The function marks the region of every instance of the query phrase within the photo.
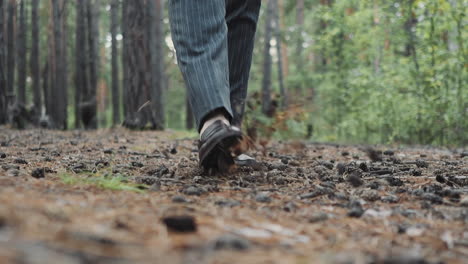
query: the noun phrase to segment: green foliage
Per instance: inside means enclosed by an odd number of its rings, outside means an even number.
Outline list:
[[[64,173],[59,176],[63,183],[73,185],[82,185],[80,184],[89,185],[93,185],[103,189],[138,192],[140,193],[144,192],[137,184],[129,183],[129,179],[121,174],[113,175],[108,174],[102,175],[101,174],[93,175],[83,174],[71,175],[67,173]]]
[[[461,1],[426,0],[412,1],[360,1],[338,0],[331,5],[316,5],[312,12],[306,13],[307,34],[313,39],[313,44],[305,51],[314,58],[300,68],[310,69],[306,76],[301,72],[288,79],[290,87],[301,86],[302,92],[313,89],[314,95],[312,117],[316,130],[316,139],[328,141],[344,141],[378,143],[412,143],[446,145],[468,145],[468,120],[467,116],[468,104],[466,84],[467,78],[466,63],[467,55],[463,45],[468,39],[462,21],[465,17],[466,5]],[[309,80],[307,84],[301,80]]]

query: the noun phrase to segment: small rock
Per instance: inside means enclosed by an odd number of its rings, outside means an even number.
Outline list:
[[[366,187],[370,188],[376,190],[374,189],[378,189],[380,185],[379,181],[373,180],[375,181],[369,182],[371,183],[366,184]]]
[[[430,202],[426,201],[422,201],[421,204],[421,209],[431,209],[432,207]]]
[[[344,156],[348,156],[351,154],[347,151],[344,151],[340,153],[342,154],[340,155]]]
[[[206,191],[201,188],[195,186],[191,186],[187,188],[183,191],[184,194],[192,196],[199,196],[201,195]]]
[[[369,167],[368,167],[367,163],[363,162],[359,164],[359,168],[364,172],[368,172],[369,171]]]
[[[3,159],[7,157],[7,155],[5,153],[1,152],[0,153],[0,158]]]
[[[416,166],[419,168],[428,168],[429,165],[428,162],[427,162],[423,160],[416,160]]]
[[[328,220],[329,217],[328,214],[321,212],[313,214],[309,219],[308,218],[309,223],[315,223],[324,221]]]
[[[411,175],[414,176],[421,176],[422,175],[422,171],[418,169],[415,169],[411,171]]]
[[[158,181],[158,179],[154,177],[146,176],[139,176],[135,177],[135,182],[139,184],[143,184],[151,186],[152,185],[156,184]]]
[[[330,170],[332,170],[334,168],[334,164],[332,162],[326,161],[322,161],[320,164]]]
[[[349,217],[353,217],[357,218],[361,217],[364,213],[364,211],[360,202],[356,200],[349,201],[348,208],[350,208],[347,214]]]
[[[214,249],[217,250],[234,250],[241,251],[249,249],[251,247],[251,243],[247,240],[241,237],[232,235],[230,234],[226,234],[228,235],[223,235],[217,238],[214,242]]]
[[[37,168],[32,171],[31,176],[37,179],[42,178],[46,177],[45,176],[45,169],[43,168]]]
[[[265,203],[269,203],[273,200],[272,199],[267,193],[261,192],[263,193],[260,193],[255,196],[255,200],[258,202]]]
[[[394,155],[394,151],[392,150],[386,150],[382,153],[385,155],[389,156],[393,156]]]
[[[172,202],[177,203],[187,203],[188,201],[184,196],[178,195],[176,195],[172,197]]]
[[[445,183],[446,181],[445,177],[441,175],[437,175],[436,177],[436,181],[440,183]]]
[[[8,170],[8,175],[13,177],[17,177],[19,174],[19,170],[15,169],[10,169],[12,170]]]
[[[103,150],[103,153],[106,154],[112,154],[113,152],[113,150],[111,149],[107,149]]]
[[[347,166],[343,163],[338,163],[337,166],[337,170],[339,175],[343,175],[347,170]]]
[[[428,201],[434,204],[442,204],[443,202],[443,198],[435,194],[431,193],[424,193],[421,198],[424,200]]]
[[[236,206],[240,206],[242,204],[239,201],[231,199],[228,199],[224,200],[219,200],[214,203],[218,206],[225,207],[231,207],[231,208]]]
[[[179,215],[175,216],[168,216],[163,218],[162,220],[163,222],[166,226],[169,231],[183,233],[196,232],[197,230],[197,225],[194,217],[193,216],[185,215]]]
[[[141,162],[133,161],[131,162],[131,166],[140,168],[144,166]]]
[[[24,159],[20,158],[16,158],[14,161],[14,163],[19,164],[28,164],[28,162]]]
[[[397,203],[399,201],[399,197],[394,195],[387,195],[389,196],[385,196],[381,197],[381,201],[387,203]]]
[[[284,211],[288,212],[292,212],[296,210],[297,209],[297,205],[293,202],[288,202],[283,208]]]
[[[397,178],[393,177],[386,177],[385,179],[389,184],[391,186],[400,186],[404,185],[404,182],[401,180]]]
[[[372,202],[376,201],[380,199],[380,196],[378,192],[374,190],[364,190],[361,196],[364,200]]]
[[[462,158],[468,157],[468,151],[465,151],[461,153],[460,156]]]
[[[290,160],[289,163],[290,166],[294,166],[297,167],[301,164],[297,161],[295,160]]]
[[[172,147],[169,152],[171,153],[169,154],[174,154],[172,155],[177,154],[177,150],[176,147]]]
[[[364,184],[363,180],[361,178],[361,173],[357,171],[355,171],[352,173],[347,178],[348,182],[354,187],[358,187]]]
[[[2,165],[2,169],[6,171],[13,169],[18,170],[19,170],[19,166],[17,165],[12,165],[8,164],[10,165]]]
[[[364,213],[364,209],[363,211],[362,207],[354,207],[350,209],[347,214],[349,217],[360,218]]]

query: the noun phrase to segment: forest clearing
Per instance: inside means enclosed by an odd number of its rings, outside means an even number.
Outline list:
[[[321,263],[465,263],[468,258],[468,153],[456,149],[376,147],[298,142],[270,142],[267,148],[251,151],[257,162],[248,166],[240,166],[228,175],[208,176],[199,169],[196,144],[193,135],[180,132],[131,132],[125,129],[63,132],[44,130],[19,131],[2,128],[0,139],[0,263]]]

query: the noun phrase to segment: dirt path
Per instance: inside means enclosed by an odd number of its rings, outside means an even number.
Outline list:
[[[91,132],[15,131],[0,127],[0,263],[335,263],[468,263],[468,160],[466,152],[435,149],[399,149],[295,143],[272,143],[266,151],[253,153],[260,162],[252,167],[239,168],[229,176],[205,176],[197,167],[196,143],[179,133],[129,132],[124,130]]]

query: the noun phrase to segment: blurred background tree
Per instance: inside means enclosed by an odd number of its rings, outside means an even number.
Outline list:
[[[268,0],[263,2],[258,28],[249,91],[249,98],[244,127],[252,137],[277,138],[307,138],[313,140],[364,143],[394,143],[468,146],[468,124],[467,53],[465,44],[468,39],[466,13],[467,3],[463,0]],[[20,128],[39,126],[58,129],[101,128],[122,125],[134,129],[193,129],[193,120],[182,77],[177,67],[174,48],[170,36],[165,0],[0,0],[0,123]]]

